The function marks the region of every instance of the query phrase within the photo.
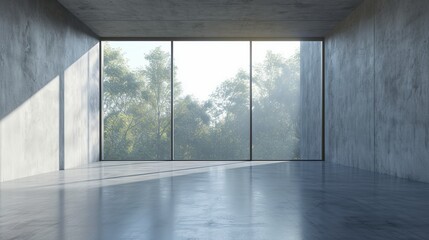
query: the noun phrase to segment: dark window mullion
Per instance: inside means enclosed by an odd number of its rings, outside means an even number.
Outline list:
[[[250,156],[249,160],[252,161],[253,159],[252,152],[253,154],[253,148],[252,150],[253,142],[253,138],[252,134],[253,130],[252,128],[253,121],[252,123],[253,111],[252,109],[253,105],[253,98],[252,93],[253,95],[252,88],[253,81],[252,76],[253,78],[252,71],[252,54],[253,56],[252,47],[252,41],[249,41],[249,52],[250,50],[249,56],[250,60],[249,65],[249,77],[250,85],[249,83],[250,102],[249,108],[250,120],[250,140],[249,144],[250,144],[249,148]]]
[[[170,85],[171,89],[171,104],[170,108],[171,122],[171,133],[170,137],[171,143],[171,147],[170,160],[173,161],[174,159],[174,61],[173,59],[174,55],[173,51],[174,51],[173,41],[171,41],[171,47],[170,60],[171,67],[170,65],[171,83]]]

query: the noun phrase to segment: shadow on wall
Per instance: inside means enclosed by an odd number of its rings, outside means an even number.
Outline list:
[[[98,124],[91,123],[98,120],[99,102],[99,42],[96,36],[54,0],[23,0],[18,4],[12,1],[0,1],[0,28],[2,33],[0,37],[0,173],[0,181],[4,181],[46,172],[58,170],[62,158],[68,163],[64,167],[70,167],[99,158],[95,147],[99,142],[90,142],[98,138]],[[68,153],[78,150],[76,156]],[[66,134],[76,136],[70,138]]]

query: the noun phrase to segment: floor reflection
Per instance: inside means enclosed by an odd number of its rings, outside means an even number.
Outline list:
[[[52,174],[2,184],[0,199],[0,239],[217,239],[412,239],[423,239],[429,235],[429,184],[413,182],[359,170],[316,162],[269,162],[260,163],[238,162],[233,164],[213,163],[199,163],[190,171],[188,165],[172,165],[168,163],[152,163],[137,165],[127,163],[123,165],[116,163],[70,171],[58,175]],[[136,166],[142,166],[139,170],[150,175],[127,177],[136,174]],[[87,181],[75,181],[84,177]],[[127,176],[122,179],[118,176]]]

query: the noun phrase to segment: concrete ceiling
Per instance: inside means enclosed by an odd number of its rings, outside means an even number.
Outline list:
[[[327,34],[354,9],[360,4],[363,0],[57,0],[101,37],[323,37]]]

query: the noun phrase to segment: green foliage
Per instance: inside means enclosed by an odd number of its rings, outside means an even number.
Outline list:
[[[131,70],[121,51],[106,44],[104,54],[104,143],[105,159],[114,160],[170,160],[171,122],[171,106],[170,55],[157,47],[144,56],[148,63],[144,69]],[[174,87],[174,107],[175,159],[192,160],[243,160],[249,158],[249,108],[250,104],[249,89],[249,77],[247,72],[241,70],[234,77],[223,82],[210,96],[208,101],[200,102],[190,96],[182,96],[181,84],[175,80]],[[254,68],[253,131],[253,153],[255,159],[293,159],[299,157],[298,107],[299,101],[299,54],[285,60],[279,55],[268,52],[264,62]]]
[[[122,53],[119,49],[115,49],[106,44],[104,52],[105,57],[104,60],[104,105],[105,119],[104,140],[105,158],[111,160],[134,160],[149,159],[166,160],[170,158],[170,66],[169,55],[165,53],[158,47],[144,57],[149,63],[147,68],[136,71],[132,71],[125,60]]]
[[[257,67],[253,78],[255,95],[253,101],[254,110],[253,115],[253,159],[260,159],[278,160],[285,159],[299,159],[299,136],[298,125],[299,121],[298,117],[299,103],[300,66],[299,53],[297,53],[289,59],[284,59],[280,56],[269,51],[263,64]]]

